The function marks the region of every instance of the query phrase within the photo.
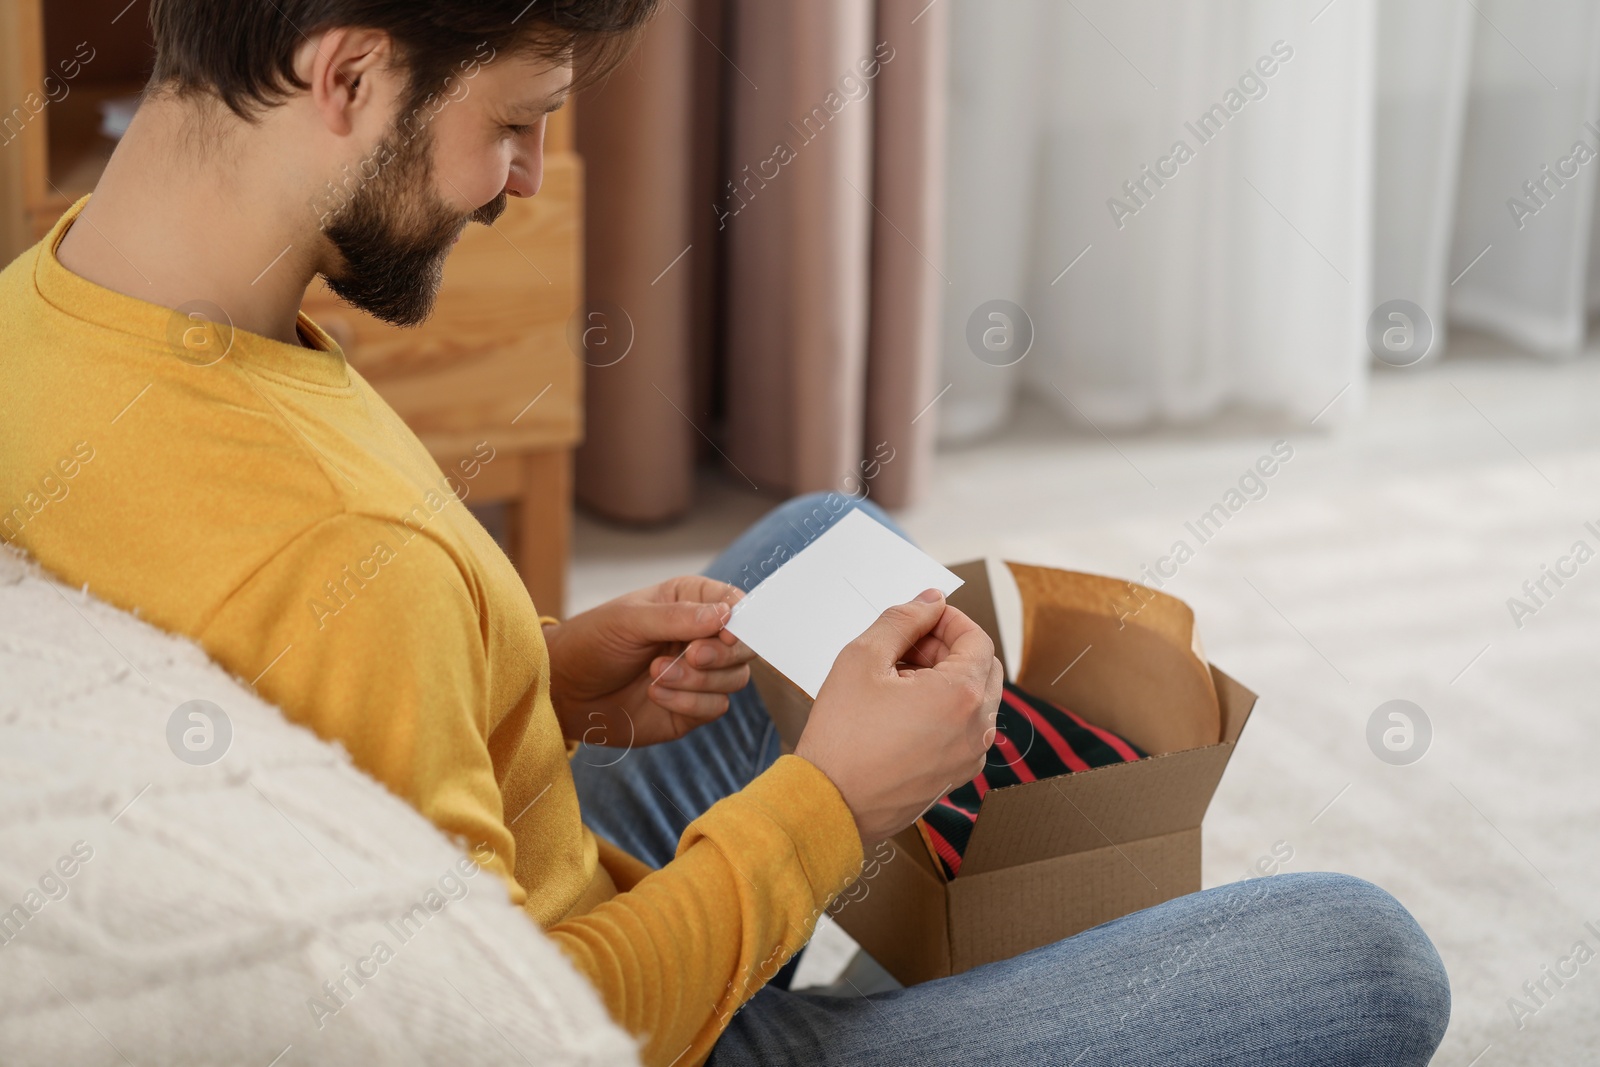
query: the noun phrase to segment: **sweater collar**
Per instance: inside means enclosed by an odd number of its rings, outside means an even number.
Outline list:
[[[102,287],[70,271],[60,262],[57,252],[61,241],[90,198],[86,195],[70,207],[54,225],[39,248],[34,274],[37,290],[52,305],[77,319],[163,346],[180,347],[184,322],[175,309],[164,307]],[[297,329],[306,346],[292,345],[243,330],[232,330],[225,358],[283,377],[326,388],[350,388],[350,373],[343,351],[337,343],[302,311],[298,314]]]

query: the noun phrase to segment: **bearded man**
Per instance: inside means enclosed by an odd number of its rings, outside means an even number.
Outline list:
[[[837,658],[794,754],[785,754],[749,676],[750,651],[724,630],[741,572],[796,548],[801,515],[836,521],[846,502],[802,497],[757,524],[701,575],[673,579],[562,621],[540,615],[506,556],[457,498],[420,442],[300,307],[319,275],[349,304],[402,327],[428,318],[451,247],[468,224],[493,225],[509,198],[539,193],[546,119],[578,85],[610,71],[654,12],[655,0],[153,0],[155,68],[141,104],[95,189],[0,275],[0,535],[68,582],[200,644],[210,656],[459,840],[574,961],[651,1064],[978,1063],[1424,1063],[1442,1033],[1449,995],[1434,948],[1393,898],[1354,878],[1288,875],[1185,897],[1025,955],[911,989],[843,999],[789,991],[779,973],[873,850],[982,768],[1004,676],[987,635],[934,591],[890,610]],[[582,739],[621,746],[615,760],[572,760]]]

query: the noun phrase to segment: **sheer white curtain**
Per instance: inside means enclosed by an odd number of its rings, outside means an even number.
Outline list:
[[[942,435],[950,441],[978,436],[1005,422],[1019,390],[1034,391],[1069,417],[1107,428],[1199,420],[1231,405],[1272,411],[1327,426],[1360,415],[1371,364],[1366,322],[1377,305],[1397,297],[1420,305],[1434,324],[1438,359],[1448,317],[1496,330],[1539,352],[1566,353],[1581,345],[1588,301],[1593,192],[1600,163],[1569,163],[1580,140],[1600,153],[1600,0],[1382,0],[1222,0],[1201,5],[1168,0],[953,0],[947,271]],[[999,298],[1016,304],[1034,336],[1027,357],[973,350],[968,320]],[[1545,182],[1538,212],[1515,221],[1507,203],[1530,180]]]
[[[1482,13],[1475,18],[1466,127],[1462,147],[1452,263],[1460,271],[1485,248],[1484,257],[1450,288],[1449,312],[1458,321],[1492,329],[1529,348],[1554,356],[1572,355],[1583,345],[1589,300],[1593,208],[1600,153],[1600,5],[1593,0],[1476,0]]]
[[[1479,17],[1464,0],[1390,0],[1379,7],[1374,234],[1374,303],[1397,298],[1411,301],[1426,310],[1435,330],[1435,354],[1443,350],[1446,337],[1446,291],[1466,261],[1451,267],[1452,236],[1457,201],[1456,192],[1474,34]]]

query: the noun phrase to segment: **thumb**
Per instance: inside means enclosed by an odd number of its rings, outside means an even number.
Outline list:
[[[667,603],[648,603],[635,605],[632,622],[635,633],[642,639],[657,642],[684,642],[717,634],[726,624],[732,610],[727,604],[718,602],[711,603],[684,601]]]
[[[936,626],[946,607],[944,595],[938,590],[930,588],[911,601],[890,607],[861,635],[852,642],[852,647],[865,656],[872,667],[891,670],[917,642]]]

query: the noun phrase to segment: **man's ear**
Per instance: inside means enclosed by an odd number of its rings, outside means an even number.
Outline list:
[[[387,72],[393,69],[395,57],[393,42],[389,35],[379,30],[339,27],[306,39],[296,55],[296,71],[309,86],[313,106],[331,133],[348,136],[363,115],[383,110],[386,102],[377,87]]]

